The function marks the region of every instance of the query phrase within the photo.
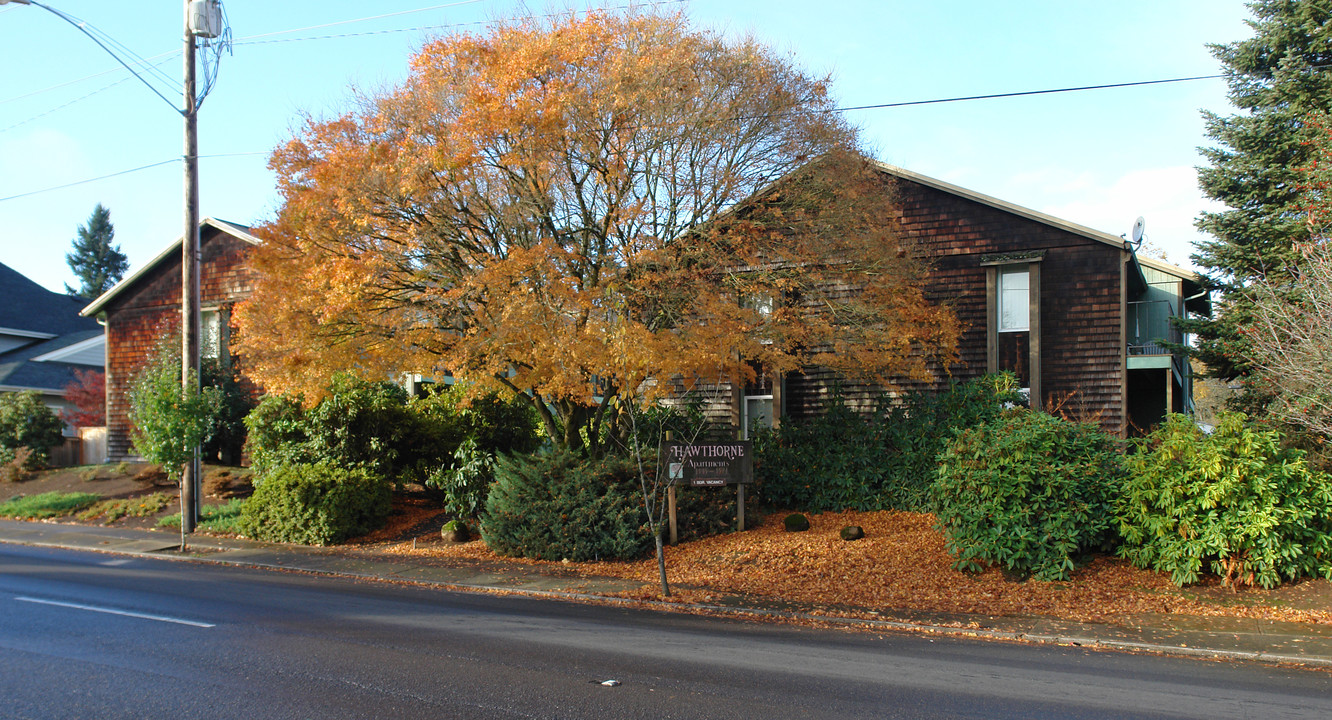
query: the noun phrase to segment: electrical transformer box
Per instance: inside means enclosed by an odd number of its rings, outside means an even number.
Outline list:
[[[222,9],[220,0],[191,0],[188,6],[188,24],[189,32],[194,36],[208,38],[216,38],[222,33],[223,29]]]

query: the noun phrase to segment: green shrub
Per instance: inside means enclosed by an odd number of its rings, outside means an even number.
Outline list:
[[[395,478],[400,453],[397,439],[407,434],[414,424],[406,407],[407,393],[403,388],[390,382],[367,382],[349,375],[339,374],[332,380],[327,397],[307,411],[308,462],[329,460],[345,467],[362,466],[385,478]]]
[[[1005,372],[957,384],[940,393],[913,392],[895,401],[885,398],[877,411],[863,415],[847,406],[841,396],[836,394],[823,415],[800,422],[784,422],[780,429],[758,434],[755,445],[757,490],[764,501],[775,506],[813,512],[853,510],[925,510],[935,470],[935,458],[957,430],[981,424],[998,416],[1005,406],[1018,402],[1016,378]]]
[[[204,461],[233,466],[240,465],[246,438],[245,419],[256,405],[254,398],[241,382],[238,367],[234,364],[224,367],[216,358],[204,358],[201,363],[200,377],[202,386],[216,389],[217,399],[208,434],[209,438],[202,447],[202,457]]]
[[[301,398],[266,397],[245,420],[250,434],[252,464],[261,472],[289,463],[308,464],[326,460],[345,467],[362,466],[383,477],[394,478],[399,467],[399,439],[412,434],[413,420],[407,408],[407,393],[400,386],[387,382],[368,382],[347,374],[338,374],[333,379],[324,398],[310,409],[303,408]]]
[[[20,464],[24,470],[35,470],[45,466],[52,448],[62,443],[64,424],[55,413],[43,403],[38,391],[0,392],[0,464],[10,463],[16,459],[19,448],[28,448],[30,452]]]
[[[92,505],[101,499],[100,495],[93,493],[71,493],[49,492],[30,496],[18,496],[0,504],[0,517],[4,517],[29,520],[60,517],[74,513]]]
[[[1284,580],[1313,574],[1332,578],[1332,477],[1308,469],[1303,451],[1282,448],[1278,431],[1252,428],[1241,413],[1223,413],[1212,435],[1204,434],[1188,417],[1175,415],[1140,443],[1139,450],[1125,461],[1131,477],[1117,507],[1123,543],[1119,553],[1136,566],[1167,572],[1178,586],[1196,582],[1207,566],[1228,584],[1257,584],[1269,589]]]
[[[584,561],[641,557],[652,547],[652,539],[647,529],[636,465],[632,461],[614,456],[590,462],[567,452],[534,456],[506,456],[497,460],[495,484],[490,488],[481,522],[482,539],[495,553],[538,559]]]
[[[335,544],[382,527],[391,509],[391,487],[382,477],[365,468],[341,468],[329,460],[311,464],[286,464],[265,473],[256,479],[254,493],[242,506],[239,526],[243,534],[254,539],[315,545]]]
[[[179,353],[166,341],[161,341],[148,365],[139,372],[130,389],[130,418],[134,424],[133,441],[135,449],[150,462],[160,465],[173,481],[180,481],[186,464],[193,460],[195,449],[207,440],[221,401],[220,392],[215,388],[191,386],[183,395],[181,379],[182,373]]]
[[[937,468],[937,457],[959,431],[980,426],[998,419],[1004,410],[1024,403],[1016,376],[1008,371],[953,384],[941,393],[911,392],[878,420],[885,436],[887,449],[882,458],[885,478],[879,491],[884,501],[879,509],[922,511],[931,507],[931,492]]]
[[[997,565],[1018,574],[1044,580],[1066,579],[1078,554],[1102,545],[1113,527],[1113,499],[1123,481],[1123,468],[1113,441],[1095,426],[1068,422],[1040,412],[1013,410],[993,422],[959,433],[940,456],[934,496],[939,528],[944,534],[958,570],[979,571],[983,565]]]
[[[268,395],[246,418],[252,464],[261,471],[288,463],[309,463],[329,459],[347,467],[364,466],[393,481],[442,482],[447,470],[455,467],[455,457],[462,443],[470,438],[481,453],[531,452],[539,445],[535,413],[528,402],[519,398],[506,401],[493,394],[474,399],[469,405],[462,404],[460,392],[446,388],[432,391],[424,397],[408,400],[405,389],[388,382],[367,382],[348,375],[336,375],[322,401],[307,409],[300,398]]]
[[[247,443],[252,467],[258,474],[287,463],[309,461],[309,453],[305,447],[309,437],[306,427],[307,421],[301,398],[283,395],[266,395],[246,417]]]
[[[758,433],[755,438],[755,469],[760,497],[769,505],[812,512],[879,509],[887,503],[879,491],[885,478],[883,460],[888,451],[879,425],[874,418],[860,415],[836,397],[823,415],[801,422],[783,423],[780,429]]]
[[[682,542],[714,536],[733,529],[737,518],[737,494],[734,485],[729,485],[724,488],[676,486],[678,539]],[[751,527],[756,523],[757,518],[747,498],[747,517]]]
[[[487,491],[494,478],[495,456],[502,453],[529,454],[539,448],[538,421],[535,411],[527,400],[517,397],[506,400],[491,392],[464,405],[461,390],[445,386],[431,389],[426,396],[411,400],[408,406],[417,420],[414,438],[404,438],[403,444],[425,485],[443,491],[445,508],[457,518],[470,519],[477,518],[484,507]]]
[[[427,478],[425,485],[442,491],[444,498],[444,508],[455,518],[466,520],[478,517],[484,508],[489,487],[494,478],[495,456],[480,449],[474,439],[468,438],[456,449],[452,466],[438,469]]]
[[[542,438],[539,432],[539,420],[529,400],[520,396],[505,398],[494,392],[464,402],[462,390],[456,386],[431,385],[425,395],[409,401],[408,408],[420,421],[430,443],[434,446],[424,460],[433,461],[439,458],[454,458],[460,445],[466,440],[472,440],[480,452],[491,454],[509,453],[526,454],[534,452],[541,444]],[[417,448],[426,449],[418,443]]]

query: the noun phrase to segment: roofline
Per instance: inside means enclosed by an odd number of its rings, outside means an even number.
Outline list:
[[[75,363],[64,360],[62,358],[79,353],[98,344],[105,345],[106,339],[104,330],[100,334],[30,359],[31,362],[61,362],[72,365],[83,365],[83,363]]]
[[[883,171],[952,194],[1064,230],[1122,249],[1132,250],[1131,246],[1124,238],[1043,213],[912,171],[873,159],[872,162]],[[1135,257],[1140,263],[1161,271],[1197,282],[1202,280],[1195,272],[1166,262],[1141,256],[1134,252]]]
[[[1153,258],[1137,255],[1139,263],[1160,271],[1164,272],[1201,284],[1202,280],[1201,276],[1196,272]]]
[[[59,336],[51,333],[29,331],[4,327],[0,327],[0,334],[43,340],[51,339]]]
[[[61,398],[67,398],[67,393],[63,390],[32,386],[4,385],[0,385],[0,392],[20,392],[35,391],[43,395],[53,396]]]
[[[150,261],[125,278],[94,300],[80,312],[80,316],[91,317],[101,312],[105,306],[120,293],[154,268],[167,257],[177,253],[183,241],[183,236],[176,239]],[[237,225],[209,217],[200,220],[200,227],[209,226],[235,236],[252,245],[258,245],[262,242],[247,230]]]
[[[880,161],[872,160],[873,164],[883,171],[918,183],[1017,215],[1038,222],[1083,236],[1122,249],[1130,249],[1124,238],[1100,231],[981,193]]]

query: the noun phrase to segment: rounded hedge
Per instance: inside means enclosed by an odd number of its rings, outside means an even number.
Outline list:
[[[1067,579],[1077,555],[1102,545],[1113,527],[1113,500],[1123,481],[1123,467],[1113,440],[1094,425],[1072,423],[1038,411],[1014,410],[993,422],[961,432],[940,455],[934,493],[939,528],[945,535],[949,551],[957,558],[954,568],[977,572],[985,565],[996,565],[1013,572],[1045,580]]]
[[[642,503],[636,464],[628,459],[613,457],[593,462],[565,452],[532,456],[499,457],[495,469],[495,483],[490,487],[481,521],[481,537],[492,550],[503,555],[548,560],[587,561],[634,558],[646,554],[653,546]]]
[[[335,544],[382,527],[391,509],[391,487],[382,477],[364,468],[344,469],[326,461],[311,464],[295,463],[280,465],[256,479],[254,493],[244,504],[240,519],[241,533],[254,539],[315,545]]]
[[[1249,426],[1243,413],[1224,413],[1210,436],[1184,415],[1172,415],[1163,426],[1144,439],[1126,462],[1131,476],[1117,508],[1123,543],[1119,553],[1136,566],[1169,573],[1178,586],[1196,582],[1207,567],[1230,585],[1257,584],[1267,588],[1304,576],[1332,577],[1332,476],[1309,469],[1303,451],[1282,448],[1279,432]]]
[[[0,393],[0,463],[11,463],[18,457],[20,448],[28,448],[28,453],[22,467],[27,470],[37,470],[48,462],[50,449],[61,444],[64,424],[55,413],[44,404],[36,391]]]

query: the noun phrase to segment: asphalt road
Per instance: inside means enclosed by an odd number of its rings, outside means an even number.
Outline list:
[[[828,631],[514,597],[503,597],[181,562],[0,545],[0,718],[35,718],[891,718],[1332,718],[1332,674],[1267,666],[892,634]]]

